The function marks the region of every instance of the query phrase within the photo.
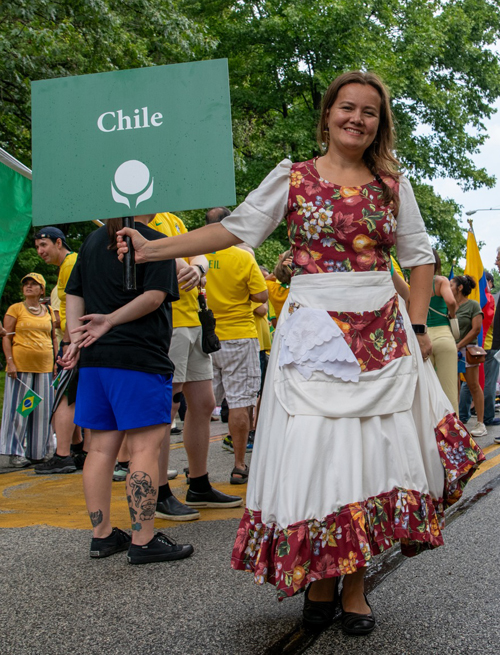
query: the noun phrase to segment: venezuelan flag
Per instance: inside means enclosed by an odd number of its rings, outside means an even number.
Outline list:
[[[471,224],[469,230],[467,240],[467,248],[466,257],[465,274],[474,278],[476,282],[476,288],[471,291],[469,298],[478,302],[483,310],[487,302],[487,298],[486,294],[487,282],[479,250]],[[482,346],[483,342],[483,333],[481,332],[478,338],[478,344]]]

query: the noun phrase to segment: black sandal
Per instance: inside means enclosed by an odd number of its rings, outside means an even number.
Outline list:
[[[340,594],[341,622],[342,631],[349,636],[362,636],[367,635],[372,632],[376,624],[375,618],[372,611],[368,614],[362,614],[350,612],[345,612],[342,605],[342,594]],[[365,593],[364,595],[365,600],[371,611],[371,607]]]
[[[332,623],[335,616],[335,611],[337,606],[339,578],[337,578],[335,585],[333,601],[313,601],[309,599],[309,595],[310,585],[306,588],[303,612],[303,619],[305,626],[311,630],[319,631],[325,629]]]
[[[248,480],[249,474],[249,469],[246,464],[244,469],[239,469],[241,468],[234,467],[231,473],[230,482],[232,484],[246,484]],[[235,474],[240,476],[242,477],[235,477]]]

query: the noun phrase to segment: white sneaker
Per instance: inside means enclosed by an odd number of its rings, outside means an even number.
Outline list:
[[[483,423],[478,422],[474,428],[470,431],[471,436],[476,437],[480,437],[487,436],[488,434],[486,427]]]
[[[15,455],[11,455],[9,461],[9,463],[11,467],[20,468],[24,468],[30,466],[31,464],[30,460],[23,456]]]
[[[168,469],[168,480],[170,480],[175,479],[178,475],[178,471],[174,469]]]

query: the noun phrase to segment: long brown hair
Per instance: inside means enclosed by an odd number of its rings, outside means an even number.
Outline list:
[[[108,233],[109,241],[108,249],[113,250],[117,250],[117,238],[116,234],[123,226],[123,218],[113,218],[105,220],[106,228]]]
[[[364,152],[363,157],[365,164],[381,185],[383,192],[383,200],[386,205],[393,201],[397,213],[399,199],[393,188],[386,184],[379,175],[387,174],[396,180],[400,177],[399,168],[399,162],[393,154],[395,137],[393,117],[390,105],[390,95],[382,80],[373,72],[363,72],[358,70],[344,73],[336,78],[329,86],[323,97],[321,115],[317,130],[317,138],[320,148],[324,153],[328,148],[329,139],[328,122],[328,114],[337,97],[339,92],[342,87],[353,83],[372,86],[378,92],[381,101],[379,125],[374,141]]]

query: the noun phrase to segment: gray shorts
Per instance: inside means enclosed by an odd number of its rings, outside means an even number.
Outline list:
[[[201,326],[193,327],[174,327],[169,352],[169,356],[175,366],[175,370],[173,379],[173,383],[181,383],[195,381],[211,380],[213,376],[211,357],[202,350],[201,342],[202,330]]]
[[[221,350],[212,353],[213,373],[213,387],[217,405],[220,405],[225,396],[230,409],[253,406],[256,404],[260,386],[259,339],[238,339],[221,341]]]

